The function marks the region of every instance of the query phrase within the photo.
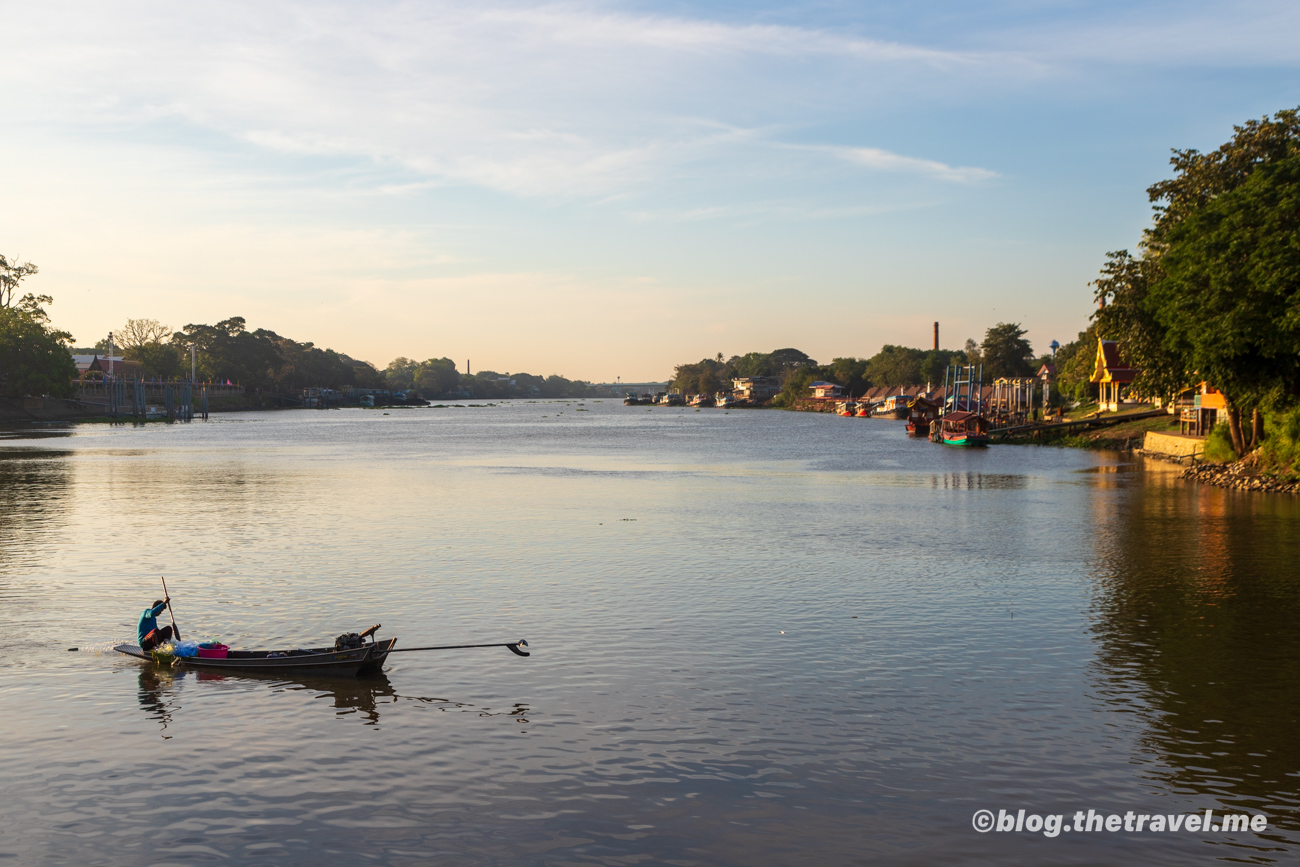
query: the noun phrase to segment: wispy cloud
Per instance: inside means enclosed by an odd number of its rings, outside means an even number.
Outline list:
[[[877,148],[862,147],[814,146],[791,146],[799,149],[826,153],[854,164],[885,171],[915,173],[951,182],[968,183],[999,177],[997,172],[985,168],[954,166],[938,161],[901,155]]]
[[[824,64],[844,70],[945,72],[989,63],[977,55],[788,26],[748,25],[629,13],[612,4],[278,3],[233,2],[219,6],[179,6],[146,0],[110,6],[72,1],[35,5],[10,18],[8,45],[0,69],[17,87],[17,114],[32,122],[119,132],[179,121],[199,131],[277,153],[386,162],[425,180],[477,185],[522,196],[610,196],[672,177],[688,165],[745,158],[737,143],[759,139],[751,119],[788,126],[818,119],[807,98],[816,86],[805,65]],[[861,97],[848,91],[831,101],[844,105]]]

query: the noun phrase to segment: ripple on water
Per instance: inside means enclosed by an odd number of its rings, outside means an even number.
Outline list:
[[[0,803],[0,851],[27,862],[136,863],[153,859],[280,864],[348,860],[629,864],[937,863],[1291,861],[1296,853],[1296,756],[1294,503],[1234,500],[1098,453],[1042,448],[944,449],[906,439],[897,424],[767,412],[661,414],[588,401],[582,414],[532,404],[394,414],[285,412],[139,430],[98,427],[8,442],[0,457],[0,646],[11,653],[0,679],[9,732],[0,752],[8,798]],[[524,661],[503,650],[395,655],[384,677],[354,681],[255,679],[161,670],[112,654],[166,574],[182,630],[240,646],[297,647],[378,622],[403,645],[528,639],[535,655]],[[1265,811],[1285,830],[1244,837],[976,835],[969,820],[977,808],[1175,812],[1215,806]]]

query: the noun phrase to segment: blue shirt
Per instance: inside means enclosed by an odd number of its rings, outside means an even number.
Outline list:
[[[143,640],[145,636],[157,628],[156,617],[166,609],[166,602],[155,607],[144,610],[140,618],[138,628],[138,639]]]

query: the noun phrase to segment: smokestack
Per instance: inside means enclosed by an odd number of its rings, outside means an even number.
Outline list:
[[[940,349],[939,338],[939,322],[934,322],[934,343],[933,347],[936,351]]]

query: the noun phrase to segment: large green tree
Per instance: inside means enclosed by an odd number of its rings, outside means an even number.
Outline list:
[[[433,397],[447,393],[458,387],[462,378],[457,370],[455,363],[449,358],[444,357],[436,359],[428,359],[417,367],[412,378],[413,385],[426,397]]]
[[[1090,401],[1097,388],[1091,383],[1091,377],[1094,367],[1098,343],[1098,322],[1092,322],[1087,330],[1079,333],[1077,339],[1060,347],[1054,358],[1056,369],[1056,390],[1059,395],[1083,402]]]
[[[1093,316],[1097,327],[1089,330],[1109,340],[1119,341],[1125,362],[1140,371],[1132,386],[1139,392],[1149,396],[1170,397],[1191,384],[1192,375],[1184,355],[1170,348],[1168,328],[1157,314],[1156,304],[1151,296],[1151,288],[1158,284],[1162,276],[1160,263],[1153,255],[1137,259],[1126,250],[1109,252],[1098,279],[1092,282],[1101,306]],[[1088,352],[1090,364],[1097,350],[1096,339]]]
[[[849,397],[857,397],[863,394],[870,386],[871,382],[869,378],[869,365],[867,360],[853,357],[839,357],[832,360],[831,364],[823,368],[826,379],[844,386]]]
[[[397,390],[407,390],[414,387],[414,374],[421,364],[414,360],[403,356],[395,359],[389,363],[384,372],[388,387]]]
[[[171,380],[180,377],[183,372],[188,374],[188,353],[183,353],[182,348],[172,344],[155,340],[133,346],[124,353],[124,357],[140,363],[146,375],[159,377],[165,380]]]
[[[1291,403],[1300,392],[1300,157],[1299,153],[1258,166],[1241,185],[1210,200],[1164,233],[1163,278],[1154,285],[1151,297],[1158,321],[1166,328],[1166,345],[1223,392],[1230,404],[1229,425],[1239,455],[1253,447],[1261,434],[1261,410]],[[1253,434],[1247,441],[1239,419],[1241,410],[1254,410]]]
[[[921,384],[923,380],[921,368],[925,358],[925,352],[919,349],[893,345],[885,345],[867,361],[869,379],[876,386],[909,386]]]
[[[69,351],[72,335],[51,328],[43,305],[52,303],[51,297],[26,294],[17,303],[0,306],[0,392],[10,398],[47,395],[58,397],[72,397],[75,392],[72,381],[78,373]]]
[[[1123,252],[1112,253],[1095,286],[1103,307],[1096,315],[1102,337],[1122,340],[1128,360],[1143,369],[1142,382],[1153,390],[1172,391],[1193,379],[1206,379],[1222,390],[1228,403],[1228,422],[1235,449],[1244,455],[1264,433],[1263,409],[1291,405],[1296,393],[1296,308],[1294,256],[1296,245],[1295,161],[1300,154],[1300,110],[1292,109],[1234,127],[1234,137],[1211,154],[1189,149],[1173,151],[1174,176],[1147,189],[1156,214],[1152,226],[1144,232],[1140,261]],[[1242,429],[1242,411],[1254,414],[1249,439]]]
[[[677,366],[674,370],[674,375],[669,386],[683,393],[713,394],[730,386],[728,365],[723,362],[721,352],[714,359],[707,358],[695,363],[690,363]]]
[[[1025,377],[1032,376],[1034,372],[1032,365],[1033,354],[1031,344],[1023,337],[1027,332],[1017,323],[1000,323],[987,330],[984,340],[980,347],[980,354],[985,380],[989,381],[1004,377]]]

